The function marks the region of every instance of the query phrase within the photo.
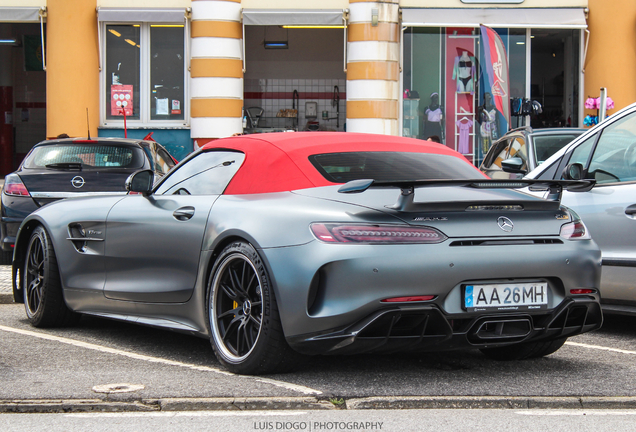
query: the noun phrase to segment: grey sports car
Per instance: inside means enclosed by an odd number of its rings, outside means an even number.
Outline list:
[[[295,365],[300,354],[342,354],[367,352],[428,351],[476,348],[494,359],[519,359],[545,356],[559,349],[568,337],[599,328],[603,320],[599,304],[600,252],[576,214],[559,204],[562,188],[589,190],[587,181],[490,181],[457,153],[442,145],[405,138],[349,133],[306,132],[239,136],[213,141],[183,161],[153,188],[151,170],[138,171],[127,179],[128,195],[68,200],[47,205],[25,219],[18,234],[13,263],[15,300],[24,302],[28,319],[36,328],[74,324],[83,313],[176,330],[208,338],[219,361],[232,372],[254,374],[281,371]],[[550,189],[550,199],[542,199],[512,189],[524,186]]]

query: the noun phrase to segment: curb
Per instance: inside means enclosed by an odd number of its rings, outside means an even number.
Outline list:
[[[16,400],[0,400],[0,413],[121,412],[153,412],[238,410],[243,411],[270,410],[326,410],[345,409],[349,410],[414,409],[586,409],[636,409],[636,396],[616,397],[521,397],[489,396],[451,396],[405,397],[384,397],[352,398],[337,406],[328,400],[304,397],[222,398],[179,398],[145,399],[127,402],[112,401],[97,399]]]
[[[0,304],[13,304],[14,302],[13,295],[12,291],[11,293],[0,293]]]

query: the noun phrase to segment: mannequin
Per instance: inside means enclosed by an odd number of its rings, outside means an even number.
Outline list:
[[[490,93],[486,92],[484,95],[484,104],[478,108],[478,112],[480,121],[480,133],[482,145],[482,150],[485,155],[493,142],[498,138],[497,115],[497,111]]]
[[[474,57],[470,56],[467,51],[463,51],[461,55],[455,58],[452,79],[457,80],[457,93],[474,92],[474,82],[473,78],[476,70]]]
[[[434,135],[442,137],[443,142],[443,137],[442,132],[443,110],[439,103],[439,95],[436,91],[430,94],[430,103],[425,112],[426,116],[424,120],[424,139]]]

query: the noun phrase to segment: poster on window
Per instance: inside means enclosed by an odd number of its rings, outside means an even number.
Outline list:
[[[111,85],[111,116],[123,116],[125,111],[126,116],[133,116],[133,85]]]

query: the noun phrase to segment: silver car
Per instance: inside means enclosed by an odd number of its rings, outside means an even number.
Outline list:
[[[607,118],[550,158],[525,178],[532,179],[588,178],[596,180],[596,185],[589,192],[581,193],[563,192],[562,202],[580,215],[602,252],[602,267],[601,290],[603,311],[613,313],[636,314],[636,103]]]
[[[26,218],[19,230],[13,262],[15,299],[24,302],[28,319],[36,328],[72,324],[82,313],[171,329],[209,338],[220,363],[233,372],[250,374],[280,371],[297,364],[299,354],[344,354],[369,352],[432,351],[476,348],[495,359],[522,359],[548,355],[560,348],[568,337],[598,328],[603,321],[599,302],[600,252],[576,214],[559,204],[562,187],[586,187],[588,182],[504,182],[489,180],[459,154],[442,145],[406,138],[351,133],[303,132],[243,136],[217,140],[185,159],[156,186],[152,186],[152,171],[144,170],[130,176],[126,188],[135,195],[66,200],[43,207]],[[552,190],[548,200],[510,189],[530,184]]]

